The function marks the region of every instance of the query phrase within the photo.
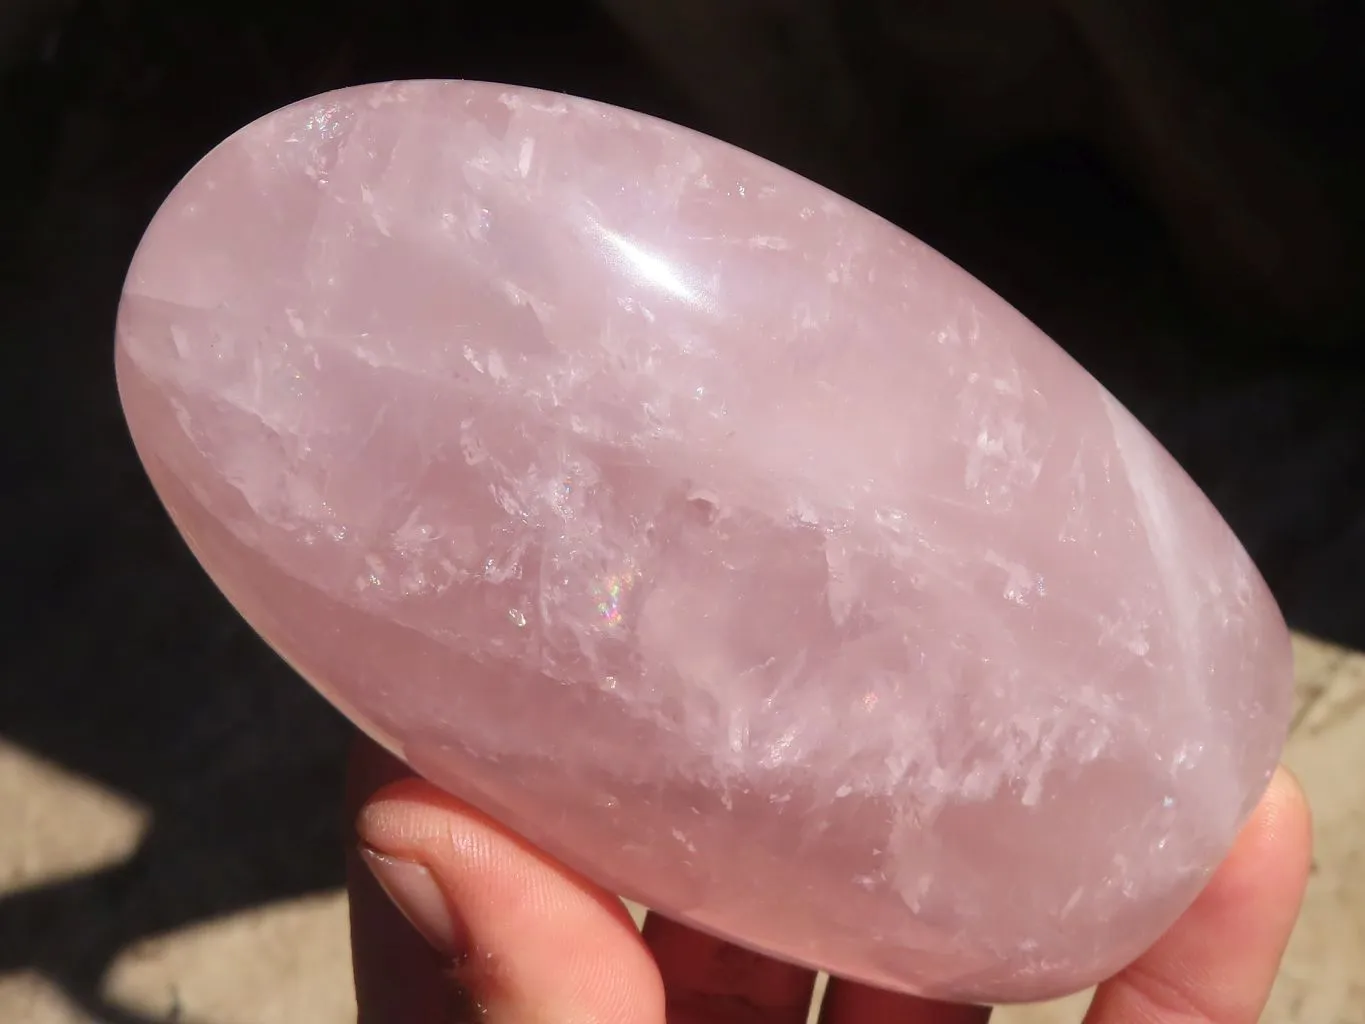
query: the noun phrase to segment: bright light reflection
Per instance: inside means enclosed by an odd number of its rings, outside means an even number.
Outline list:
[[[601,237],[615,253],[633,277],[691,305],[698,306],[709,305],[703,294],[692,287],[678,274],[674,266],[667,261],[649,252],[622,235],[604,229],[599,226],[597,230]]]

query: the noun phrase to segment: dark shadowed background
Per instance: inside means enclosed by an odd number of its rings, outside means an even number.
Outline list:
[[[245,122],[286,102],[339,85],[398,77],[471,77],[561,89],[666,116],[757,150],[853,197],[930,241],[1006,296],[1072,352],[1151,427],[1203,485],[1251,549],[1296,628],[1353,648],[1365,648],[1364,374],[1357,368],[1365,319],[1365,133],[1358,122],[1365,81],[1365,5],[1349,2],[1110,0],[906,2],[902,0],[576,0],[539,7],[437,0],[246,2],[201,6],[168,0],[0,0],[0,358],[4,359],[3,568],[11,598],[0,659],[0,738],[132,797],[152,811],[150,834],[131,860],[102,872],[0,896],[0,973],[36,969],[101,1022],[148,1024],[101,999],[100,981],[112,957],[135,940],[260,903],[334,888],[342,878],[338,792],[347,727],[252,636],[201,575],[157,506],[124,433],[111,371],[112,324],[123,272],[142,229],[171,186],[207,148]]]

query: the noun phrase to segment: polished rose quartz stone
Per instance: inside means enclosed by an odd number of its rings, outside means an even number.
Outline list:
[[[695,132],[598,103],[483,83],[423,82],[360,87],[308,100],[260,119],[219,146],[184,179],[152,222],[132,265],[118,319],[118,380],[137,449],[174,520],[217,583],[268,642],[349,717],[431,780],[475,804],[604,886],[743,945],[885,987],[960,1000],[1013,1001],[1073,991],[1120,968],[1164,931],[1199,891],[1264,788],[1285,737],[1292,674],[1286,626],[1252,562],[1209,502],[1126,410],[1022,316],[965,272],[886,221],[781,168]]]

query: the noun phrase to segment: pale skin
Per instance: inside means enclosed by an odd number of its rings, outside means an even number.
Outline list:
[[[618,899],[558,865],[474,810],[415,777],[368,742],[360,742],[352,759],[348,806],[358,831],[349,871],[359,1024],[806,1024],[814,974],[742,950],[663,919],[649,918],[641,935]],[[1100,987],[1083,1024],[1253,1024],[1260,1020],[1301,903],[1310,868],[1310,815],[1302,791],[1289,772],[1280,770],[1229,856],[1192,908],[1137,962]],[[874,990],[835,979],[824,1002],[820,1024],[985,1024],[989,1008],[944,1005]],[[408,865],[432,885],[435,907],[392,879],[413,877]],[[383,877],[394,899],[376,881]]]

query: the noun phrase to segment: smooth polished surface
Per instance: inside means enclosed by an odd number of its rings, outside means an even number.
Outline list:
[[[432,779],[469,798],[604,885],[757,948],[879,984],[952,998],[1015,1000],[1079,989],[1139,953],[1193,897],[1264,785],[1288,727],[1289,641],[1276,607],[1240,545],[1187,477],[1102,388],[991,291],[895,227],[802,179],[721,143],[623,110],[524,90],[465,83],[396,83],[323,96],[266,117],[226,142],[192,171],[156,217],[131,268],[119,320],[119,380],[133,435],[158,492],[210,573],[253,625],[345,712]]]

